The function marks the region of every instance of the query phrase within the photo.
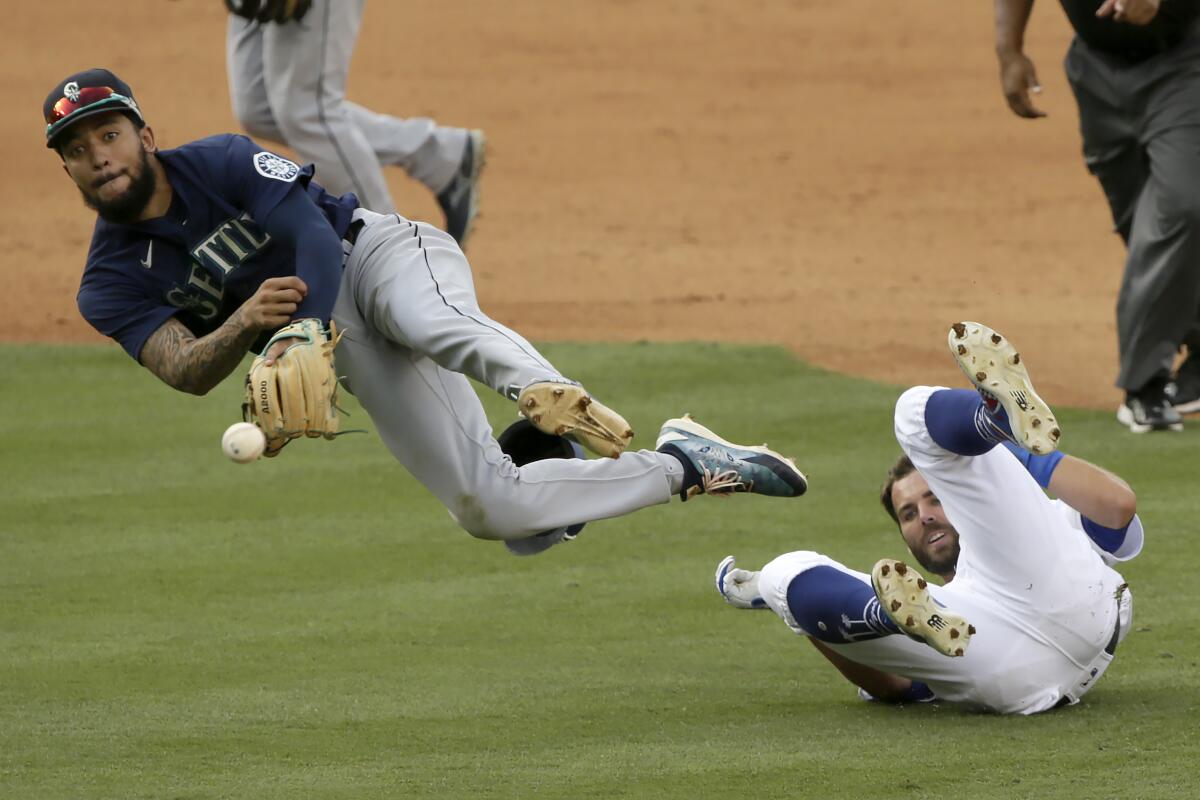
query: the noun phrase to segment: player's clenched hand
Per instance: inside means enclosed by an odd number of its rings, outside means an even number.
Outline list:
[[[1106,0],[1095,13],[1099,17],[1111,17],[1117,21],[1137,25],[1145,25],[1150,23],[1157,15],[1160,5],[1160,0]]]
[[[289,323],[307,292],[307,285],[297,276],[286,276],[266,279],[254,294],[242,304],[238,312],[245,327],[257,330],[271,330]]]
[[[749,609],[765,608],[766,604],[759,591],[758,584],[759,572],[736,568],[735,556],[727,556],[718,564],[715,575],[715,582],[717,590],[728,603],[738,608]]]
[[[1000,55],[1000,74],[1003,92],[1010,109],[1018,116],[1031,119],[1047,116],[1044,112],[1038,109],[1031,102],[1029,92],[1040,93],[1041,87],[1032,61],[1021,52]]]

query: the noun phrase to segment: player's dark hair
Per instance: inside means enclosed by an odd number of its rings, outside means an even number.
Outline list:
[[[905,477],[915,471],[914,465],[906,454],[902,454],[888,471],[886,480],[881,489],[880,500],[884,508],[894,521],[899,525],[899,521],[892,497],[892,490],[895,482]]]

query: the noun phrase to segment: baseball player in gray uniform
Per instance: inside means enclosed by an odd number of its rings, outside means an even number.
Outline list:
[[[1200,388],[1185,379],[1170,387],[1172,363],[1181,344],[1187,343],[1192,354],[1200,349],[1200,102],[1200,4],[1192,0],[1060,0],[1076,33],[1066,56],[1066,71],[1078,104],[1085,162],[1105,192],[1116,229],[1128,247],[1125,271],[1116,306],[1120,367],[1116,383],[1126,394],[1117,418],[1135,432],[1183,429],[1179,411],[1200,410]],[[1024,32],[1034,0],[995,0],[996,50],[1004,93],[1013,112],[1024,119],[1045,116],[1030,102],[1029,91],[1040,91],[1033,64],[1023,51]]]
[[[129,355],[172,388],[202,396],[236,370],[248,350],[265,347],[265,361],[288,363],[290,349],[313,345],[294,335],[273,341],[271,334],[292,321],[336,322],[343,335],[336,349],[337,373],[366,410],[393,456],[440,500],[460,526],[479,538],[508,541],[538,537],[545,546],[564,540],[581,523],[619,515],[681,495],[747,493],[794,498],[806,492],[807,480],[791,461],[765,447],[732,445],[687,416],[665,422],[653,450],[625,451],[634,434],[625,421],[568,378],[521,335],[488,317],[478,306],[469,263],[451,235],[430,225],[364,209],[353,194],[333,197],[314,180],[313,172],[239,135],[217,135],[161,152],[130,86],[107,69],[95,68],[69,75],[52,88],[43,105],[47,147],[55,151],[89,207],[98,213],[78,296],[80,312],[99,332],[118,341]],[[521,465],[497,442],[469,377],[518,402],[519,411],[542,433],[572,437],[605,459],[541,458]]]
[[[365,207],[384,213],[396,210],[381,167],[397,165],[434,193],[445,215],[445,228],[464,248],[478,210],[478,180],[485,158],[485,140],[482,131],[443,127],[426,118],[399,118],[375,112],[345,99],[349,67],[364,12],[365,0],[225,0],[229,12],[227,35],[227,72],[234,113],[249,135],[293,147],[303,160],[315,164],[322,186],[335,194],[354,193]]]
[[[1015,349],[1004,337],[982,324],[967,322],[951,327],[949,347],[976,390],[915,387],[902,394],[895,408],[895,434],[905,454],[891,470],[880,497],[917,562],[946,585],[931,586],[908,564],[888,559],[879,561],[868,575],[812,551],[782,554],[758,571],[739,569],[731,555],[718,564],[716,588],[729,603],[740,608],[770,608],[796,633],[806,636],[867,699],[892,702],[940,700],[987,712],[1030,714],[1073,703],[1093,687],[1108,666],[1132,622],[1132,595],[1113,565],[1139,554],[1144,536],[1131,488],[1114,474],[1056,450],[1060,431],[1051,411],[1037,395]]]

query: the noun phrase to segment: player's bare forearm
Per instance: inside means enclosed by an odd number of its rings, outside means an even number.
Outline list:
[[[1034,0],[994,0],[995,42],[996,51],[999,57],[1023,52],[1024,37]]]
[[[1066,455],[1055,469],[1051,477],[1048,488],[1054,495],[1084,516],[1105,527],[1120,528],[1130,523],[1136,511],[1136,495],[1124,480],[1112,473],[1087,461]]]
[[[896,701],[905,696],[912,687],[912,680],[857,663],[844,657],[813,637],[807,637],[814,647],[828,660],[833,664],[844,677],[856,686],[863,689],[877,699],[885,701]]]
[[[142,350],[140,358],[142,364],[171,387],[191,394],[204,395],[235,370],[258,334],[258,329],[245,323],[240,309],[214,332],[198,338],[182,323],[172,317],[150,336]]]

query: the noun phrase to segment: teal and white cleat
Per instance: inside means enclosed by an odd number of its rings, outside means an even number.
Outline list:
[[[790,459],[763,446],[743,446],[726,441],[685,414],[682,418],[672,419],[663,424],[656,445],[656,450],[676,456],[692,467],[680,495],[685,500],[697,494],[725,495],[742,492],[781,497],[798,497],[807,491],[807,479]]]

